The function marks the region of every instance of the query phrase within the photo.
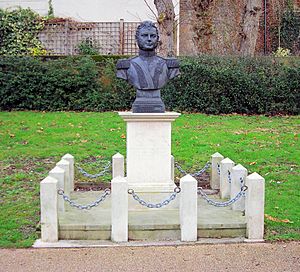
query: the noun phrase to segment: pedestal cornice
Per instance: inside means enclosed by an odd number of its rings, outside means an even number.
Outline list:
[[[175,112],[155,113],[141,113],[123,112],[118,112],[119,115],[124,121],[129,122],[172,122],[182,114]]]

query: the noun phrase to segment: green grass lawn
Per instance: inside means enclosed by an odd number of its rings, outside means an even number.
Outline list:
[[[36,227],[39,221],[39,183],[47,174],[63,154],[69,153],[75,156],[77,162],[83,166],[90,167],[92,172],[98,160],[110,160],[112,155],[118,152],[126,155],[125,123],[116,113],[68,112],[0,112],[0,183],[1,187],[0,196],[0,247],[29,247],[37,237]],[[238,163],[244,165],[250,173],[257,172],[266,179],[266,203],[265,212],[268,216],[265,220],[266,230],[265,238],[269,240],[282,239],[300,239],[300,191],[299,162],[300,158],[299,135],[300,117],[275,117],[231,115],[221,116],[214,116],[199,114],[184,114],[173,123],[172,140],[172,153],[185,170],[192,172],[201,169],[213,153],[218,152]],[[103,181],[108,181],[110,177],[106,176]]]

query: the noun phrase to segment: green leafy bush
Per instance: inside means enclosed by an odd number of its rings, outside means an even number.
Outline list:
[[[95,48],[94,47],[91,40],[89,39],[87,39],[82,41],[78,44],[76,49],[77,49],[80,55],[98,55],[99,53],[97,49]]]
[[[113,71],[113,63],[109,60],[105,66],[97,67],[96,62],[88,57],[73,57],[45,59],[30,57],[2,57],[0,61],[0,109],[5,110],[17,109],[44,110],[79,110],[100,111],[111,110],[115,108],[125,109],[129,107],[134,93],[130,92],[128,86],[120,86],[115,77]],[[116,90],[121,88],[121,92]]]
[[[29,55],[38,52],[44,52],[42,44],[38,38],[38,34],[44,27],[44,23],[38,14],[29,9],[18,8],[18,9],[12,11],[0,9],[0,54],[5,56],[10,55]]]
[[[249,58],[201,56],[197,58],[181,58],[181,75],[169,83],[162,91],[163,100],[169,110],[200,112],[212,114],[230,113],[261,114],[299,114],[300,92],[300,59],[288,57],[282,58]],[[39,110],[74,110],[105,111],[130,109],[135,96],[135,90],[124,81],[115,78],[115,65],[120,56],[78,56],[74,57],[61,58],[6,57],[0,58],[0,110],[22,109]]]
[[[191,58],[186,58],[181,61],[181,76],[171,82],[163,93],[165,102],[172,110],[181,110],[193,112],[201,112],[213,114],[228,113],[263,114],[299,114],[300,110],[300,58],[272,58],[268,57],[252,58],[201,56],[195,59]]]

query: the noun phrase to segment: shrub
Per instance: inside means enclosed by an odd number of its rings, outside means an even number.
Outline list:
[[[271,58],[267,57],[255,58],[221,57],[207,56],[202,56],[195,59],[191,58],[184,58],[181,62],[181,75],[177,78],[169,83],[163,92],[164,100],[166,104],[172,110],[181,110],[193,112],[201,112],[213,114],[227,113],[264,114],[299,114],[300,88],[300,59],[281,58]]]
[[[86,39],[86,40],[81,41],[77,46],[76,48],[79,54],[82,55],[98,55],[99,53],[96,48],[94,48],[91,40],[90,39]]]
[[[261,114],[299,114],[300,88],[300,59],[288,57],[282,58],[247,58],[202,56],[195,58],[181,58],[181,75],[171,81],[162,91],[163,100],[169,110],[200,112],[212,114],[230,113]],[[0,57],[0,110],[22,109],[39,110],[74,110],[105,111],[130,109],[135,96],[135,90],[124,81],[115,78],[115,65],[120,56],[78,56],[62,58],[58,57],[53,58],[49,57],[38,58],[28,57]]]

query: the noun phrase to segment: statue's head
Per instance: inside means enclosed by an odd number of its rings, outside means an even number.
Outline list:
[[[136,33],[136,39],[138,46],[141,50],[150,51],[151,51],[155,50],[158,45],[159,37],[158,29],[157,28],[153,22],[149,21],[143,21],[138,27]]]

